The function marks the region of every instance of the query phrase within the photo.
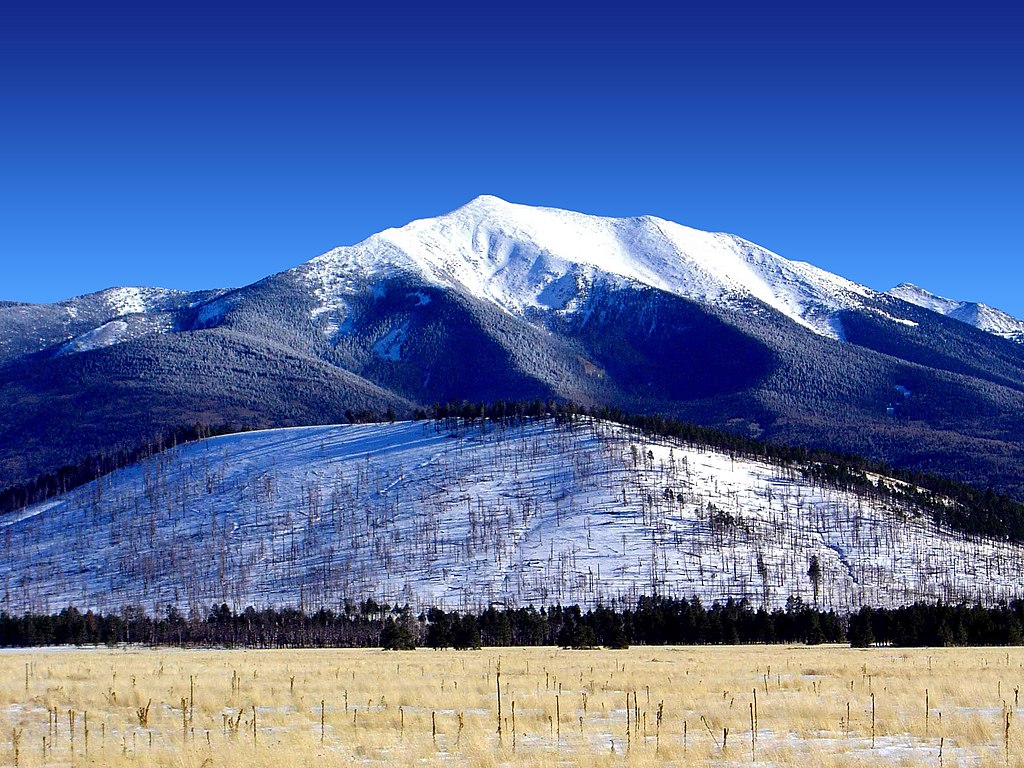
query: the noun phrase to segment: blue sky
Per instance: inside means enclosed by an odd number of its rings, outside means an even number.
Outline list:
[[[0,299],[51,301],[121,283],[199,288],[242,285],[389,226],[451,210],[479,194],[612,216],[654,214],[695,227],[737,233],[792,259],[805,260],[881,290],[908,279],[940,294],[989,303],[1024,317],[1020,239],[1024,170],[1024,23],[1010,4],[971,3],[944,10],[941,4],[779,3],[628,4],[602,13],[595,4],[425,4],[354,10],[342,4],[41,3],[8,3],[0,13]]]

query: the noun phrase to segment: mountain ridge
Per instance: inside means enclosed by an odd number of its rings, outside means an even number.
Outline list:
[[[366,288],[355,275],[378,281],[405,275],[426,278],[441,287],[459,288],[508,310],[524,315],[529,309],[565,310],[581,286],[570,283],[592,281],[594,271],[710,304],[743,296],[758,299],[819,334],[842,339],[842,330],[832,318],[842,309],[865,307],[858,299],[882,299],[888,295],[1012,340],[1024,341],[1024,321],[983,303],[960,301],[938,296],[907,282],[882,293],[807,262],[790,260],[738,236],[722,232],[706,232],[650,215],[622,218],[592,215],[560,209],[512,203],[485,193],[451,212],[380,231],[353,245],[337,247],[266,279],[291,274],[309,281],[322,304],[314,310],[314,317],[339,308],[331,304],[347,291]],[[116,286],[49,304],[0,302],[0,309],[62,307],[72,319],[79,313],[75,303],[92,299],[103,300],[113,310],[105,322],[85,332],[126,316],[212,304],[241,289],[235,288],[190,291],[141,286]],[[915,321],[875,308],[880,316],[909,326]],[[515,243],[527,242],[532,248],[525,256]],[[557,249],[570,251],[574,259],[558,255]],[[568,223],[568,234],[554,231]],[[628,250],[640,244],[639,257]],[[731,270],[714,261],[723,257]]]
[[[51,305],[0,304],[0,446],[0,490],[106,451],[127,448],[197,422],[259,428],[336,423],[362,412],[409,414],[416,408],[449,401],[556,400],[669,416],[767,439],[857,453],[900,467],[942,473],[1024,498],[1024,344],[802,263],[792,262],[735,236],[701,232],[653,217],[617,219],[521,205],[483,196],[450,213],[391,229],[240,288],[192,292],[120,287]]]
[[[1024,342],[1024,322],[1002,311],[983,303],[962,301],[950,299],[933,294],[911,283],[902,283],[886,293],[960,321],[984,331],[1015,341]]]

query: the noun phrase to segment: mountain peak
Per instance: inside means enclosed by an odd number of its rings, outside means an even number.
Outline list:
[[[943,314],[947,314],[957,308],[961,303],[932,293],[912,283],[904,282],[889,290],[887,294],[901,299],[915,305]]]
[[[911,283],[902,283],[887,292],[887,294],[954,319],[990,333],[1015,341],[1024,341],[1024,322],[1002,311],[981,303],[959,301],[936,295]]]
[[[898,292],[906,292],[915,294],[918,293],[932,295],[927,291],[921,288],[915,284],[910,282],[902,282],[886,293],[893,295]]]
[[[468,209],[472,210],[483,209],[489,209],[502,206],[514,205],[506,200],[497,196],[488,194],[480,194],[456,210],[461,210]]]
[[[357,275],[371,282],[399,273],[412,274],[439,286],[456,289],[520,315],[528,311],[573,311],[583,306],[590,286],[599,281],[648,286],[699,302],[732,306],[755,298],[816,333],[836,338],[843,334],[834,313],[858,305],[874,293],[867,288],[804,263],[793,262],[736,236],[697,230],[656,217],[611,218],[558,209],[511,203],[492,195],[482,195],[450,213],[383,231],[356,245],[336,249],[300,268],[324,303],[318,311],[341,306],[343,293],[358,289]]]

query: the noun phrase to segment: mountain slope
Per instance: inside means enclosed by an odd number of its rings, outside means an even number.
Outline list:
[[[747,597],[757,604],[781,606],[791,594],[813,603],[816,591],[807,574],[811,555],[821,562],[818,604],[843,609],[930,599],[987,601],[1016,595],[1024,551],[1020,546],[967,538],[934,526],[926,510],[818,485],[793,470],[697,446],[632,434],[618,425],[587,420],[562,427],[548,420],[517,425],[449,429],[437,421],[277,430],[214,438],[172,450],[0,522],[6,545],[0,563],[1,609],[54,611],[68,604],[110,610],[135,602],[158,612],[169,604],[205,610],[210,604],[334,606],[362,596],[475,609],[494,601],[546,604],[632,601],[640,594],[698,595],[704,600]]]
[[[338,422],[365,411],[411,414],[414,408],[451,400],[558,399],[639,412],[655,412],[763,437],[859,453],[904,467],[934,471],[1024,497],[1024,346],[895,295],[881,294],[806,264],[792,262],[734,236],[704,233],[651,217],[611,219],[508,203],[486,195],[451,213],[383,232],[242,288],[189,294],[155,289],[114,289],[52,306],[0,304],[0,489],[197,421],[260,428]]]
[[[989,333],[1015,341],[1024,343],[1024,322],[986,304],[956,301],[935,295],[910,283],[903,283],[887,291],[888,294],[962,322]]]
[[[49,305],[28,304],[9,302],[0,304],[0,365],[23,356],[48,350],[61,353],[81,352],[125,342],[145,335],[176,330],[175,316],[183,310],[197,306],[214,298],[221,291],[186,292],[158,288],[118,287]]]

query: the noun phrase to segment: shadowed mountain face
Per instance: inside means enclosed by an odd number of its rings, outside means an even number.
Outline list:
[[[1011,318],[991,328],[968,320],[991,318],[994,310],[965,314],[964,305],[907,288],[884,295],[728,235],[703,233],[650,217],[619,220],[517,205],[484,196],[453,213],[385,232],[239,290],[188,293],[158,289],[118,288],[52,305],[0,303],[0,489],[99,453],[131,447],[168,429],[198,422],[261,427],[343,422],[359,411],[409,413],[418,406],[451,400],[564,399],[669,415],[772,439],[860,453],[905,467],[934,471],[1024,497],[1024,347],[1013,339]]]

